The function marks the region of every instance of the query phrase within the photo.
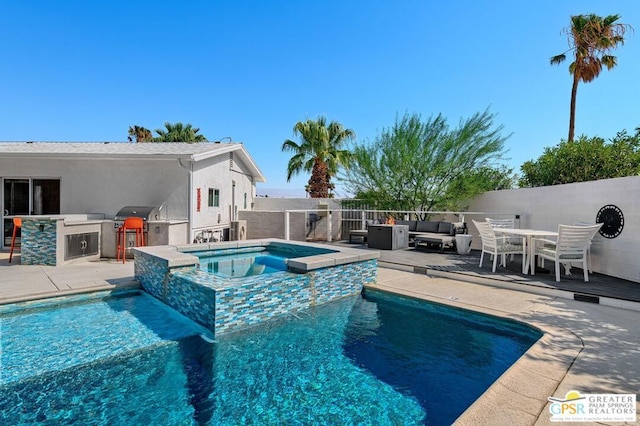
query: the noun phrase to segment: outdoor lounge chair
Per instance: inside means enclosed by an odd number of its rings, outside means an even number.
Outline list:
[[[588,260],[588,256],[587,252],[593,238],[603,224],[599,224],[588,226],[579,226],[559,225],[557,241],[545,239],[533,239],[533,244],[535,248],[535,255],[539,257],[543,263],[545,258],[555,262],[555,269],[556,281],[560,282],[560,264],[565,265],[566,271],[571,263],[581,262],[584,275],[584,282],[589,282],[588,273],[589,273]],[[540,246],[536,245],[541,242]]]
[[[517,246],[510,243],[510,237],[502,235],[503,236],[497,236],[492,226],[489,222],[480,222],[472,220],[480,234],[482,242],[482,249],[479,266],[482,267],[484,253],[487,253],[493,256],[493,263],[492,272],[496,272],[497,260],[499,255],[516,254],[521,254],[524,260],[525,252],[525,247],[522,245]]]
[[[366,243],[368,238],[368,231],[367,229],[363,230],[358,229],[360,230],[350,230],[349,233],[349,243],[353,243],[355,238],[361,239],[363,243]]]
[[[380,224],[380,220],[368,220],[370,219],[364,221],[364,229],[357,229],[349,231],[349,243],[353,243],[355,239],[361,240],[362,243],[368,243],[368,229],[370,225]]]

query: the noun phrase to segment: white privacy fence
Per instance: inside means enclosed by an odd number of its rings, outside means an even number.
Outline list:
[[[333,241],[338,240],[345,240],[349,238],[349,231],[359,229],[366,229],[367,220],[377,223],[384,223],[390,216],[397,220],[445,220],[453,222],[466,222],[470,216],[483,218],[487,216],[496,217],[509,217],[518,218],[520,214],[499,212],[417,211],[356,209],[323,208],[317,209],[289,209],[280,211],[274,210],[256,210],[249,212],[240,212],[240,218],[248,221],[247,237],[251,239],[266,238],[283,238],[287,240]]]
[[[598,233],[592,243],[593,271],[640,283],[640,189],[640,176],[629,177],[536,188],[526,188],[486,192],[471,200],[466,211],[458,212],[428,212],[371,210],[366,208],[341,208],[346,200],[324,199],[299,199],[255,198],[255,209],[245,215],[254,215],[248,222],[248,238],[265,238],[269,236],[299,240],[305,239],[327,241],[347,239],[350,230],[363,228],[363,220],[384,218],[389,214],[397,214],[396,219],[419,215],[428,215],[431,220],[465,221],[472,235],[478,235],[470,220],[483,220],[487,217],[496,218],[515,218],[517,227],[556,231],[559,224],[592,223],[605,220],[613,230],[605,236]],[[480,238],[473,238],[472,248],[480,248]]]

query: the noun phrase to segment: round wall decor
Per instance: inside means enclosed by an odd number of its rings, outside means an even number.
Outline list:
[[[609,239],[616,238],[622,232],[624,225],[624,217],[620,208],[614,205],[605,205],[598,211],[596,218],[596,223],[603,223],[603,224],[599,231],[602,236]]]

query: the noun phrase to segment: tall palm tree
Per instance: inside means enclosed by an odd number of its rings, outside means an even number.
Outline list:
[[[129,127],[128,132],[128,136],[129,134],[128,140],[131,141],[135,138],[136,142],[152,142],[153,138],[151,131],[144,127],[135,125]]]
[[[571,26],[562,30],[568,34],[570,48],[562,54],[554,56],[549,60],[552,65],[559,64],[565,60],[567,52],[572,51],[575,59],[569,66],[569,71],[573,76],[573,80],[571,96],[569,132],[568,141],[573,141],[574,137],[576,97],[578,85],[580,81],[587,83],[598,77],[604,64],[609,70],[617,65],[617,58],[609,53],[620,44],[624,44],[624,34],[631,26],[616,22],[621,15],[609,15],[605,17],[601,17],[594,14],[571,16]]]
[[[199,128],[195,128],[190,124],[185,125],[180,122],[173,124],[168,122],[164,122],[165,129],[156,129],[155,132],[159,135],[153,139],[158,142],[200,142],[207,141],[206,136],[197,133],[201,130]]]
[[[329,190],[333,188],[331,178],[336,175],[339,167],[348,167],[351,156],[350,151],[341,148],[346,141],[356,138],[354,130],[344,128],[340,123],[333,121],[327,125],[325,117],[320,116],[317,120],[309,120],[297,123],[293,129],[294,135],[298,136],[301,140],[299,144],[291,140],[285,140],[282,146],[282,151],[288,151],[294,154],[289,161],[287,169],[287,181],[290,181],[291,177],[303,171],[311,173],[308,186],[308,190],[310,198],[325,198],[329,196]]]

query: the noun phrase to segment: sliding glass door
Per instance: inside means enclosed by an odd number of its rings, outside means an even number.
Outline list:
[[[13,229],[13,217],[19,216],[38,215],[51,215],[60,213],[60,179],[15,178],[4,178],[2,185],[2,212],[3,220],[2,233],[3,237],[1,245],[5,247],[10,246]]]

